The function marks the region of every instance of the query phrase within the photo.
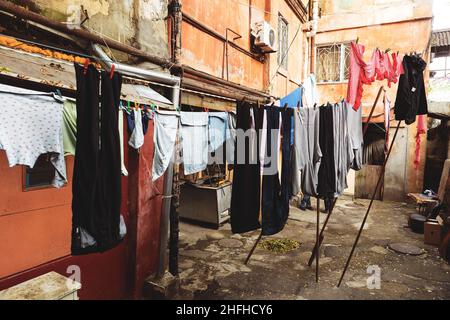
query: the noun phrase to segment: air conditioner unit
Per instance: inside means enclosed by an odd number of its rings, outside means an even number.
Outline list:
[[[272,53],[277,51],[277,40],[276,33],[275,29],[271,27],[269,23],[262,21],[264,22],[259,22],[254,25],[253,32],[255,36],[255,45],[263,51],[267,53]]]

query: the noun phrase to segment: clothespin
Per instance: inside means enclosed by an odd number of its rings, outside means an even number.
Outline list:
[[[86,58],[84,64],[84,75],[88,74],[87,73],[88,67],[90,63],[90,59],[88,58]]]
[[[357,37],[356,42],[357,45],[359,42],[359,37]]]
[[[209,112],[209,109],[205,107],[203,108],[204,110],[204,112]]]
[[[300,101],[298,101],[297,104],[297,110],[300,111]]]
[[[58,96],[62,98],[62,95],[60,89],[56,89],[56,92]]]
[[[114,74],[115,70],[115,66],[113,63],[111,69],[110,74],[110,78],[112,81]]]
[[[130,113],[132,111],[131,107],[131,103],[128,99],[127,104],[127,110],[128,108],[127,112]]]
[[[284,108],[284,110],[287,110],[288,106],[288,103],[285,103]]]
[[[140,110],[140,104],[139,103],[135,101],[134,104],[135,109],[136,111]]]
[[[390,52],[392,50],[389,48],[387,48],[385,52],[386,53]]]

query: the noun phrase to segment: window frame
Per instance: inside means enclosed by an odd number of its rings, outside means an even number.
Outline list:
[[[346,45],[348,46],[350,51],[350,45],[352,41],[341,41],[343,42],[325,43],[317,44],[315,47],[315,72],[317,80],[317,84],[343,84],[348,83],[349,78],[345,78],[345,49]],[[339,81],[327,81],[319,80],[317,76],[318,74],[318,65],[319,57],[318,52],[319,48],[326,47],[330,46],[339,46]]]
[[[27,178],[29,166],[23,165],[22,168],[22,191],[25,192],[35,191],[39,190],[50,189],[56,189],[56,188],[51,182],[48,184],[39,185],[31,186],[27,186]],[[66,187],[67,185],[67,181],[66,183],[61,187]],[[46,154],[42,155],[40,156],[46,156]],[[53,166],[53,170],[55,170],[54,167]],[[56,171],[55,172],[57,175]]]
[[[289,59],[288,60],[289,52],[289,23],[287,19],[279,12],[278,15],[278,54],[277,58],[280,69],[284,71],[288,71],[288,67],[289,67],[288,63]],[[285,26],[286,32],[286,34],[285,43],[283,43],[283,30],[282,25]],[[286,51],[287,52],[283,52],[283,47]],[[285,44],[286,45],[284,47],[283,44]],[[283,58],[284,55],[284,60]]]

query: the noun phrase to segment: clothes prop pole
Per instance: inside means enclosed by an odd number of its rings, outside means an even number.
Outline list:
[[[344,269],[338,284],[337,287],[341,287],[340,286],[348,268],[353,255],[364,227],[372,206],[377,192],[381,184],[384,174],[386,167],[387,162],[391,153],[393,146],[401,125],[402,121],[399,121],[388,152],[386,157],[376,186],[371,199],[370,203],[363,220],[357,236],[353,245],[352,249],[348,258]]]
[[[246,265],[247,265],[256,248],[258,244],[261,240],[263,235],[262,231],[259,236],[246,259],[244,263]]]
[[[324,239],[324,235],[325,229],[333,212],[335,206],[337,201],[337,198],[335,198],[329,210],[329,212],[320,232],[319,241],[315,243],[315,244],[311,252],[311,256],[309,260],[308,265],[310,267],[314,261],[316,254],[317,248],[316,250],[317,244],[318,242],[319,244],[319,249]],[[385,89],[382,85],[379,90],[376,98],[373,105],[366,123],[363,131],[363,135],[364,137],[366,133],[370,122],[373,116],[373,114],[382,92]]]
[[[320,214],[320,199],[317,195],[317,207],[316,214],[317,212],[316,231],[316,244],[319,244],[319,234]],[[316,257],[316,282],[319,282],[319,255],[320,246],[318,245],[316,245],[316,251],[315,249]]]
[[[310,260],[309,258],[308,266],[311,266],[314,261],[318,251],[317,246],[317,244],[318,242],[319,244],[318,248],[320,249],[320,247],[323,241],[324,237],[324,232],[329,220],[332,213],[335,205],[337,201],[337,198],[335,198],[332,204],[329,209],[329,212],[320,232],[319,238],[317,243],[317,238],[316,240],[316,243],[313,248],[312,250]]]

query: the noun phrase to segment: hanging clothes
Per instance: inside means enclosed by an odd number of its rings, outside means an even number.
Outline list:
[[[124,176],[128,176],[128,172],[126,166],[125,167],[124,154],[125,150],[124,149],[124,120],[123,113],[126,112],[121,109],[119,109],[118,116],[118,127],[119,131],[120,147],[121,170],[122,175]]]
[[[0,111],[0,149],[5,150],[10,168],[16,165],[25,165],[33,168],[39,156],[43,154],[49,154],[50,161],[55,168],[55,176],[53,181],[53,185],[58,188],[64,186],[67,181],[66,174],[66,166],[64,156],[64,150],[62,122],[63,116],[63,104],[50,95],[0,84],[0,92],[2,113]]]
[[[133,115],[134,123],[133,129],[128,144],[135,149],[138,149],[142,147],[144,143],[144,136],[142,118],[142,113],[140,109],[132,111]]]
[[[193,174],[205,170],[208,163],[208,112],[181,112],[181,126],[183,154],[184,172],[185,175]]]
[[[76,147],[76,135],[77,131],[76,122],[77,117],[76,110],[76,103],[69,100],[65,100],[63,108],[63,130],[64,152],[65,156],[71,155],[74,156]]]
[[[319,143],[322,154],[318,176],[318,184],[317,191],[320,196],[327,197],[333,196],[336,191],[336,177],[334,153],[334,130],[330,130],[333,128],[333,110],[334,106],[328,104],[320,107],[319,136]]]
[[[209,152],[213,152],[222,147],[225,142],[230,138],[230,134],[228,120],[228,114],[225,112],[209,112]]]
[[[352,41],[350,49],[349,76],[348,88],[346,101],[353,106],[354,110],[358,110],[361,104],[361,100],[363,93],[363,84],[369,84],[373,82],[375,71],[375,66],[373,65],[378,58],[376,53],[372,56],[371,63],[368,64],[364,62],[363,57],[365,50],[365,46],[361,44],[357,44]]]
[[[419,115],[418,117],[417,134],[416,132],[415,158],[414,162],[415,170],[419,169],[421,154],[420,156],[421,142],[421,135],[427,133],[426,117],[423,115]]]
[[[347,109],[347,123],[349,139],[349,145],[351,152],[348,161],[348,166],[347,170],[352,169],[358,171],[362,169],[363,161],[363,156],[364,142],[362,120],[362,107],[355,111],[346,101],[342,102],[343,107]]]
[[[155,113],[154,120],[155,127],[154,132],[154,143],[155,147],[152,174],[152,180],[155,181],[165,173],[173,157],[175,145],[179,124],[179,116],[177,112],[159,111]]]
[[[348,128],[348,106],[345,100],[333,105],[333,119],[334,141],[334,157],[336,180],[335,197],[341,196],[346,188],[348,187],[347,178],[350,162],[354,155],[350,139]]]
[[[406,55],[403,59],[403,63],[404,73],[400,77],[397,94],[394,111],[396,120],[404,120],[407,125],[414,123],[417,115],[424,115],[428,113],[428,108],[424,82],[424,78],[423,73],[427,64],[423,59],[415,55],[410,56]]]
[[[306,79],[304,82],[303,86],[304,90],[303,90],[305,106],[303,107],[311,108],[315,106],[318,102],[318,95],[316,87],[316,79],[314,74],[310,74]]]
[[[99,95],[100,74],[91,64],[86,70],[81,66],[75,64],[77,87],[77,140],[72,189],[73,195],[72,205],[73,215],[72,238],[72,254],[76,255],[104,251],[116,246],[122,239],[120,231],[121,183],[120,142],[118,126],[118,111],[121,88],[121,76],[116,73],[111,80],[108,72],[101,72],[101,99]]]
[[[293,113],[293,109],[282,109],[274,107],[266,107],[267,121],[267,128],[266,159],[264,167],[264,171],[262,191],[262,235],[272,235],[282,231],[288,219],[289,211],[289,201],[291,193],[292,178],[291,171],[292,148],[290,143],[291,139],[291,126]],[[280,183],[278,168],[278,159],[279,151],[278,142],[280,134],[280,120],[281,120],[283,132],[282,147],[282,161],[281,184]]]
[[[261,200],[260,198],[261,176],[259,157],[259,137],[258,133],[262,126],[263,118],[263,112],[256,107],[252,107],[249,103],[243,102],[238,102],[237,106],[236,125],[237,135],[234,152],[234,170],[232,191],[230,220],[233,233],[242,233],[254,230],[260,228],[259,216]]]
[[[292,172],[293,176],[292,191],[292,195],[296,195],[300,193],[316,196],[317,192],[318,176],[322,154],[320,147],[319,140],[320,116],[319,107],[313,108],[304,108],[296,109],[294,113],[295,139],[292,164],[293,166]]]

